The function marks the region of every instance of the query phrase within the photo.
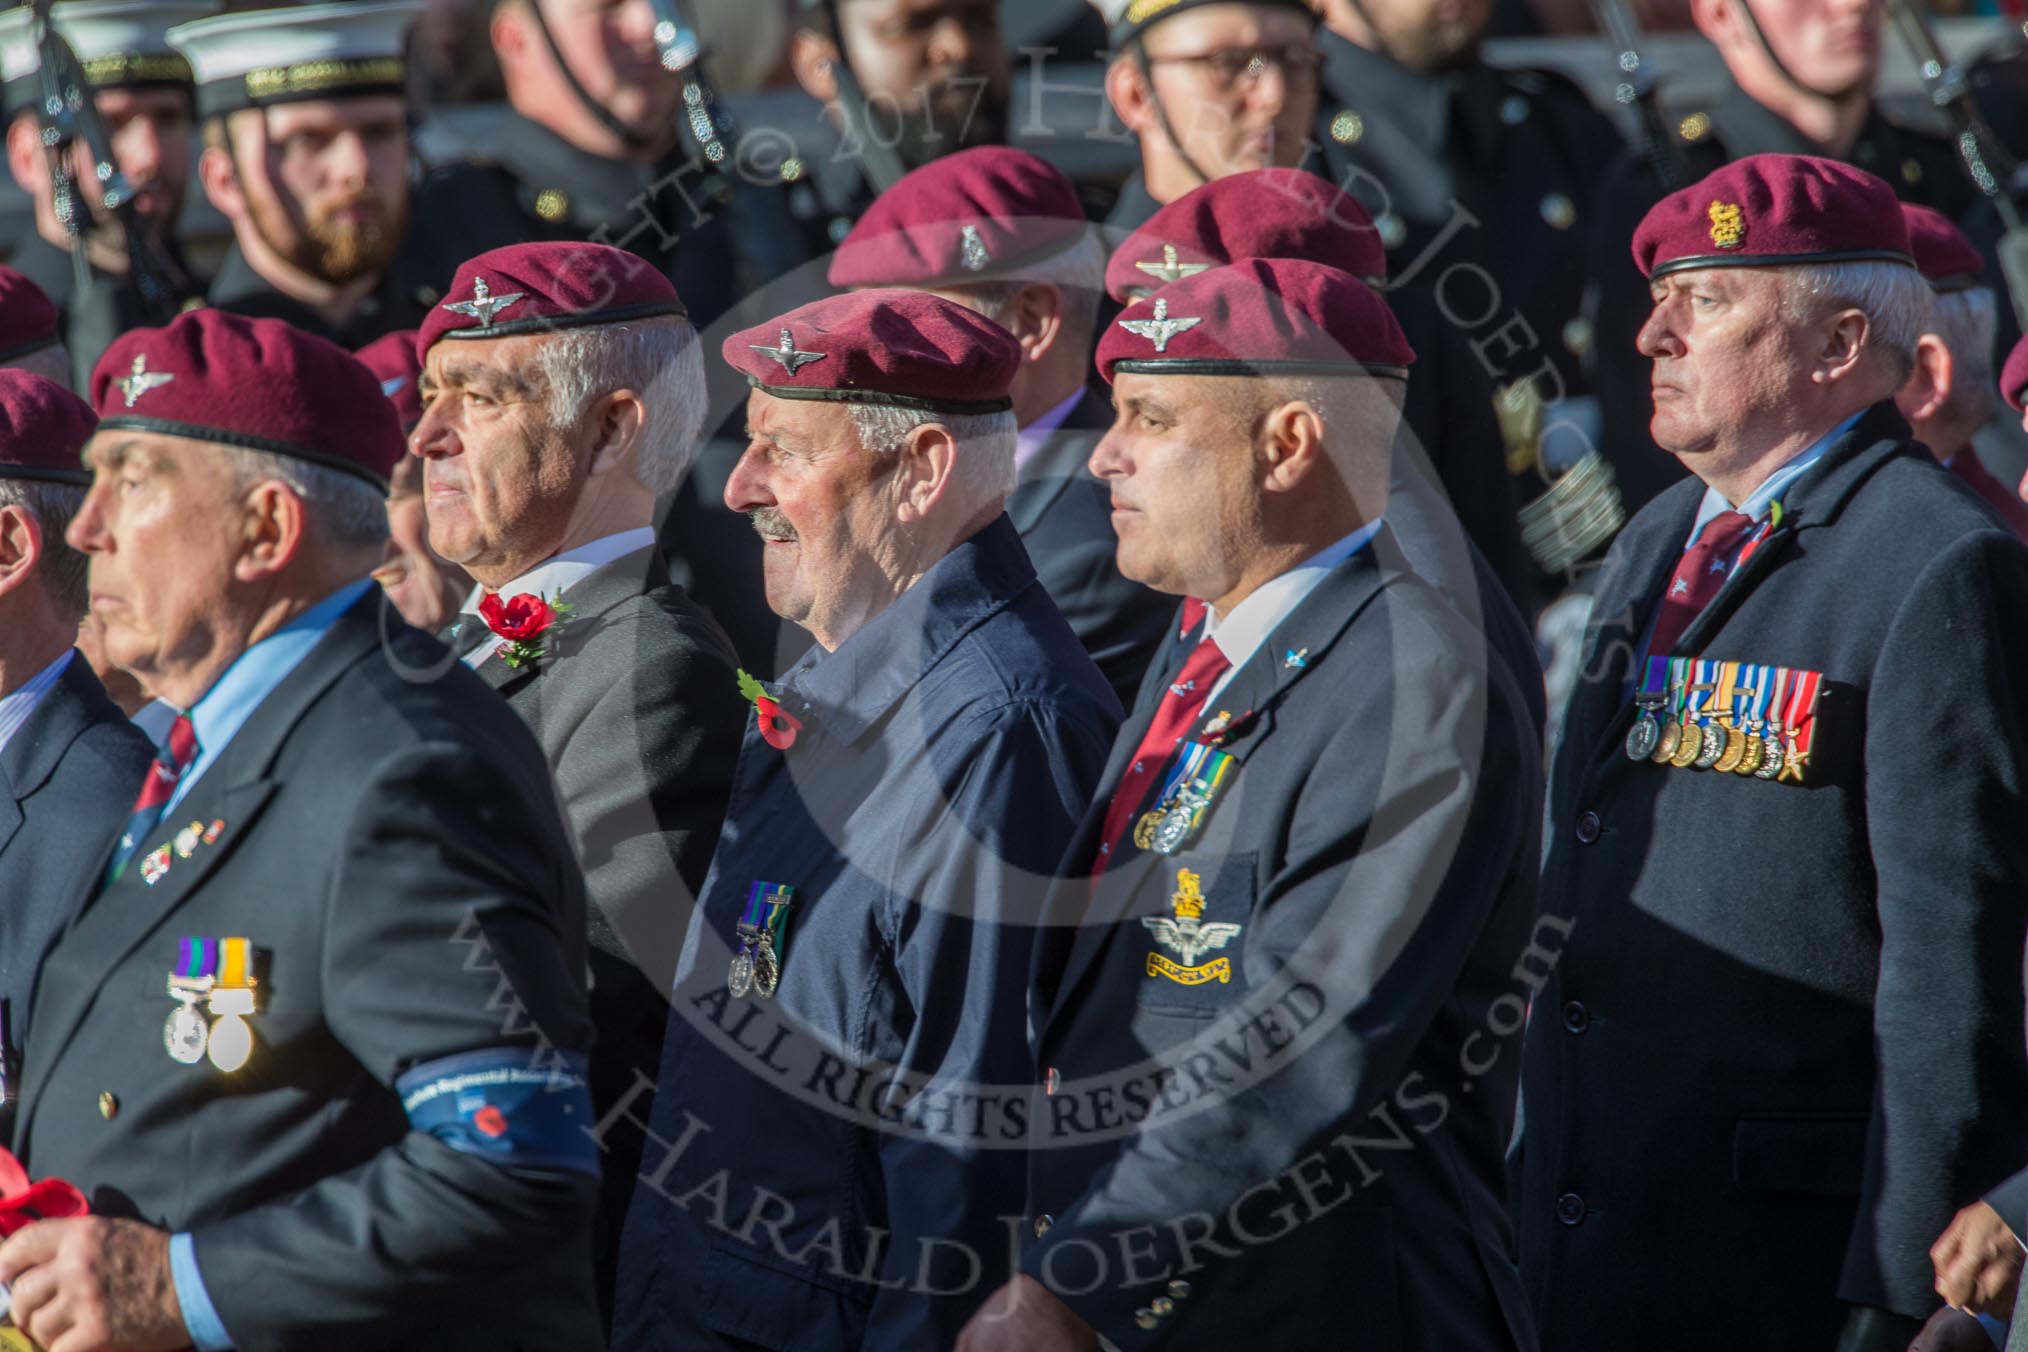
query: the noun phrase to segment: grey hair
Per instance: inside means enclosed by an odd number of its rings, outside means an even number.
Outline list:
[[[1096,330],[1098,312],[1103,298],[1105,253],[1097,233],[1088,231],[1080,236],[1076,243],[1032,264],[1019,267],[1017,276],[990,276],[975,283],[950,285],[939,289],[989,320],[999,323],[1009,303],[1026,286],[1045,283],[1056,286],[1062,294],[1065,325],[1073,336],[1088,339]]]
[[[913,429],[934,423],[946,428],[960,449],[959,472],[967,493],[981,505],[990,499],[1007,497],[1015,485],[1016,422],[1011,411],[986,414],[954,415],[873,403],[847,403],[846,408],[863,449],[878,453],[898,453]]]
[[[0,477],[0,507],[17,506],[35,519],[43,538],[43,559],[39,570],[50,599],[67,618],[81,621],[89,608],[88,556],[72,547],[64,539],[66,531],[85,500],[87,490],[84,486]]]
[[[1881,352],[1890,362],[1897,389],[1913,371],[1916,344],[1927,326],[1932,294],[1927,282],[1914,267],[1894,263],[1870,261],[1806,265],[1783,270],[1783,311],[1792,322],[1807,322],[1835,309],[1859,309],[1868,319],[1867,346]]]
[[[1950,406],[1971,427],[1983,426],[1998,410],[1997,380],[1993,360],[1997,329],[1997,301],[1994,291],[1982,286],[1962,291],[1936,295],[1932,299],[1927,331],[1936,335],[1950,352],[1954,369]]]
[[[548,418],[557,425],[575,424],[598,398],[621,388],[640,394],[648,416],[633,475],[658,497],[676,490],[692,463],[706,413],[706,378],[701,346],[692,324],[670,316],[633,323],[599,325],[558,331],[538,346],[535,360],[548,385]]]
[[[379,549],[389,536],[384,493],[362,477],[292,457],[237,447],[219,446],[234,474],[233,493],[243,493],[261,481],[278,480],[306,505],[312,531],[328,544],[343,549]]]

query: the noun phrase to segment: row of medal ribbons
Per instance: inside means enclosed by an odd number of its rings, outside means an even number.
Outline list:
[[[1742,775],[1775,782],[1803,783],[1808,769],[1822,673],[1771,665],[1698,658],[1650,657],[1635,699],[1636,715],[1623,747],[1629,760]]]

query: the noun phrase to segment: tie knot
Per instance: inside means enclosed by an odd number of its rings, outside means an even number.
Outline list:
[[[1709,520],[1697,541],[1697,547],[1713,553],[1730,553],[1754,527],[1754,518],[1732,509]]]
[[[187,715],[179,715],[171,725],[163,750],[163,757],[179,772],[188,766],[194,758],[198,749],[194,726]]]

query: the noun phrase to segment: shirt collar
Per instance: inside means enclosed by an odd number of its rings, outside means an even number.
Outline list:
[[[1081,386],[1060,403],[1037,417],[1030,423],[1018,429],[1015,462],[1017,470],[1025,466],[1041,448],[1044,443],[1064,422],[1072,410],[1084,396],[1086,390]]]
[[[323,599],[241,653],[213,685],[185,712],[195,731],[198,752],[189,769],[179,778],[174,801],[179,801],[202,772],[212,764],[261,703],[289,676],[343,614],[373,587],[371,581],[361,580],[347,585]]]
[[[0,698],[0,750],[4,750],[7,744],[32,715],[44,696],[59,680],[76,650],[67,647],[60,656],[15,690]]]
[[[604,565],[654,545],[656,532],[650,527],[638,527],[599,538],[555,555],[498,589],[498,594],[508,597],[528,593],[549,601]],[[483,586],[475,586],[462,608],[463,614],[478,615],[480,602],[488,592]]]
[[[1758,487],[1737,505],[1730,503],[1715,488],[1707,487],[1686,544],[1694,543],[1709,521],[1727,511],[1738,510],[1756,522],[1768,515],[1771,506],[1791,485],[1820,460],[1833,444],[1851,430],[1867,410],[1863,409],[1851,415],[1810,446],[1767,476]]]
[[[1276,629],[1334,569],[1369,543],[1382,527],[1382,519],[1376,518],[1299,564],[1261,585],[1223,617],[1207,607],[1202,636],[1214,640],[1234,671],[1242,667]]]

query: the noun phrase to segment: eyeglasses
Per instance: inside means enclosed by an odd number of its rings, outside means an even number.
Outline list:
[[[1225,47],[1203,53],[1156,56],[1146,58],[1150,66],[1166,64],[1189,64],[1201,66],[1220,89],[1230,89],[1243,84],[1250,88],[1263,77],[1270,66],[1280,71],[1286,83],[1292,86],[1307,86],[1314,83],[1323,60],[1322,54],[1313,47],[1298,44],[1274,48]]]

